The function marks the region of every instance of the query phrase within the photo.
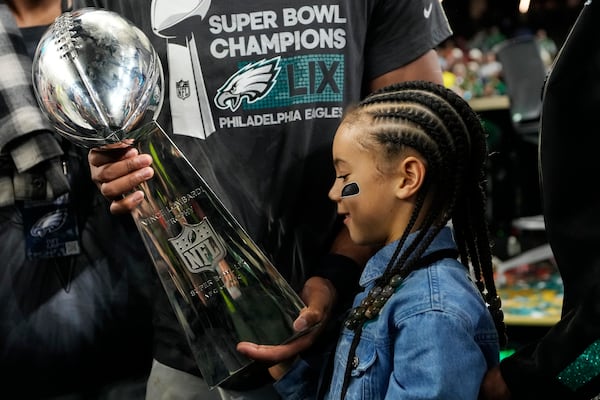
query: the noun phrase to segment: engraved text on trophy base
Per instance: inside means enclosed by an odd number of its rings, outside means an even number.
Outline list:
[[[194,189],[185,195],[180,197],[174,201],[167,207],[165,207],[157,211],[153,215],[144,218],[140,218],[140,222],[142,225],[147,226],[157,222],[167,222],[173,225],[181,223],[175,216],[187,216],[194,213],[193,209],[189,206],[190,201],[198,197],[203,193],[203,189],[198,187]]]

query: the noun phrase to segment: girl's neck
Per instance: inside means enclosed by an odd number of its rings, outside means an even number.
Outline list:
[[[22,28],[38,26],[50,25],[62,12],[62,0],[8,0],[7,2],[13,14],[18,27]]]

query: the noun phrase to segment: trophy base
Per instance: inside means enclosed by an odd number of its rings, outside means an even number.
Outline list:
[[[253,390],[274,382],[268,371],[268,366],[262,363],[255,361],[253,361],[238,371],[215,386],[210,386],[211,391],[218,386],[219,387],[226,390],[241,391]]]

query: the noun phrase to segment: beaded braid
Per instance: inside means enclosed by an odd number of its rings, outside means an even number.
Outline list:
[[[501,345],[507,344],[500,300],[494,283],[492,257],[487,222],[485,214],[486,202],[484,186],[485,172],[484,168],[487,152],[485,132],[478,117],[464,100],[455,93],[444,87],[430,82],[414,81],[389,86],[372,94],[360,103],[352,113],[367,115],[371,121],[368,143],[374,143],[385,150],[387,157],[394,157],[405,145],[416,150],[427,160],[427,175],[419,194],[410,220],[384,273],[360,305],[351,311],[344,325],[350,329],[357,330],[366,321],[375,317],[403,279],[416,267],[424,252],[442,228],[451,220],[461,261],[468,269],[472,269],[479,289],[486,301],[499,333]],[[421,212],[425,197],[431,191],[432,199],[415,240],[400,254],[408,235],[412,231]]]

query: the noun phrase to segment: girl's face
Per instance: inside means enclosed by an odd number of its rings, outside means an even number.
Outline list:
[[[365,123],[357,122],[352,124],[342,123],[336,133],[333,144],[333,156],[336,178],[332,187],[329,192],[330,199],[337,203],[337,213],[345,216],[344,221],[354,242],[363,245],[378,245],[385,244],[397,239],[401,234],[406,224],[399,223],[401,204],[396,195],[396,176],[392,173],[383,174],[376,166],[376,151],[367,149],[359,144],[358,137],[363,134]]]

